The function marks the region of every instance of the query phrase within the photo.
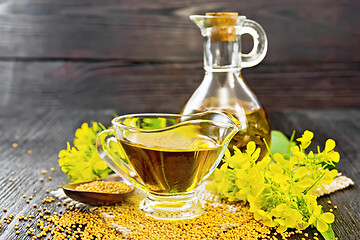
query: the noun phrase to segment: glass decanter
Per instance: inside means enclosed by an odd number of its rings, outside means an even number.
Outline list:
[[[234,136],[229,145],[230,151],[233,151],[233,145],[242,150],[246,149],[246,146],[249,141],[254,141],[261,150],[260,160],[268,153],[264,140],[270,147],[271,133],[270,122],[266,111],[252,91],[249,89],[241,75],[241,69],[253,66],[262,61],[266,54],[267,48],[267,40],[266,35],[262,27],[257,23],[235,13],[207,13],[205,16],[201,15],[193,15],[189,18],[199,27],[204,38],[204,62],[205,76],[202,82],[182,109],[181,114],[189,114],[211,110],[220,110],[228,113],[234,116],[239,122],[240,131]],[[254,47],[248,54],[241,53],[241,35],[248,34],[253,37]]]

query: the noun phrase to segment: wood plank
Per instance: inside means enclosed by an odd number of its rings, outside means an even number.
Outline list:
[[[56,58],[93,59],[130,59],[136,61],[171,61],[175,62],[201,60],[202,56],[202,40],[199,30],[187,17],[192,14],[203,14],[208,11],[238,11],[248,17],[257,21],[263,26],[267,33],[269,41],[269,51],[264,63],[329,62],[359,62],[360,38],[359,32],[360,20],[358,12],[360,8],[360,1],[327,0],[317,1],[306,0],[301,2],[280,0],[266,1],[246,1],[242,0],[212,1],[199,0],[193,1],[150,1],[140,0],[135,3],[123,1],[106,0],[102,1],[80,0],[74,1],[68,0],[58,1],[36,0],[0,0],[0,58],[45,58],[52,59]]]
[[[100,112],[92,111],[88,109],[71,111],[63,109],[21,109],[16,106],[13,108],[1,109],[0,122],[2,126],[6,125],[6,128],[1,128],[2,137],[0,141],[0,161],[1,165],[0,172],[0,214],[2,225],[0,233],[0,239],[30,239],[26,232],[28,231],[27,224],[38,233],[37,220],[43,220],[39,215],[38,208],[46,208],[52,212],[66,209],[65,206],[57,206],[57,201],[52,203],[40,203],[45,198],[49,199],[52,196],[45,190],[57,190],[58,186],[68,183],[66,175],[62,173],[57,163],[58,156],[58,152],[62,149],[66,148],[66,141],[73,141],[75,129],[79,127],[84,122],[98,121],[106,123],[112,118],[113,111],[105,110]],[[18,219],[21,214],[27,217],[32,214],[37,217],[31,221],[19,221]],[[8,217],[11,213],[15,216],[10,224],[4,223],[3,217]],[[14,228],[16,223],[19,223],[19,228],[20,234],[16,236]],[[18,144],[18,148],[12,148],[13,141]],[[29,203],[25,203],[31,195],[33,198]],[[48,170],[45,175],[41,174],[41,170]],[[28,156],[27,151],[32,149],[32,154]],[[54,172],[49,171],[51,167],[55,168]],[[51,181],[47,180],[49,176],[53,177]],[[7,208],[7,212],[3,213],[3,208]],[[40,182],[40,178],[44,178],[44,182]],[[32,204],[38,204],[35,209]],[[45,215],[43,210],[39,212]],[[26,198],[21,197],[26,194]]]
[[[279,121],[275,122],[276,127],[280,127],[280,129],[287,132],[291,131],[288,127],[292,125],[298,136],[307,129],[314,132],[314,139],[312,145],[314,149],[318,144],[323,150],[326,140],[330,138],[335,140],[337,144],[336,149],[341,154],[341,159],[337,169],[343,174],[353,179],[355,185],[345,190],[319,198],[319,203],[323,206],[323,210],[327,211],[335,205],[339,206],[337,210],[333,209],[336,216],[336,220],[333,225],[333,230],[341,237],[338,239],[357,239],[360,235],[360,211],[357,210],[353,211],[350,209],[355,209],[360,207],[359,201],[360,193],[360,187],[359,189],[360,180],[359,176],[360,172],[360,157],[358,148],[360,135],[359,129],[360,113],[358,110],[337,111],[332,110],[324,111],[309,111],[283,112],[282,113],[286,120],[286,130],[279,125]],[[331,205],[327,204],[329,200],[333,203]]]
[[[0,210],[0,218],[14,213],[14,218],[10,225],[3,223],[0,233],[0,239],[28,239],[26,224],[30,224],[32,228],[37,229],[36,224],[39,217],[36,209],[45,207],[53,212],[60,210],[56,203],[47,204],[41,204],[42,198],[50,198],[45,189],[57,189],[58,186],[68,182],[66,177],[57,166],[57,152],[66,147],[66,141],[72,141],[75,129],[84,122],[99,121],[106,124],[112,119],[112,115],[117,109],[101,109],[95,110],[89,109],[49,108],[41,108],[37,107],[25,109],[18,105],[12,108],[0,107],[0,127],[2,135],[0,142],[0,198],[0,209],[8,208],[7,214]],[[328,210],[333,205],[337,205],[338,209],[334,211],[336,219],[333,225],[336,236],[340,239],[358,239],[360,235],[359,229],[360,209],[358,198],[360,197],[359,158],[358,140],[360,136],[360,110],[331,110],[321,111],[317,110],[311,111],[307,110],[290,111],[270,112],[270,116],[274,128],[281,130],[290,135],[293,128],[300,134],[305,128],[315,131],[315,144],[323,145],[325,140],[331,136],[337,143],[337,150],[341,152],[342,158],[339,170],[354,180],[356,185],[348,189],[320,198],[319,202],[324,206],[324,210]],[[27,216],[33,214],[37,217],[30,222],[20,222],[18,218],[20,214]],[[39,178],[53,176],[53,181],[40,182]],[[19,223],[20,234],[16,235],[14,229],[15,223]],[[16,142],[20,145],[15,149],[11,147],[12,142]],[[29,205],[25,202],[30,196],[34,196]],[[40,173],[43,169],[49,170],[45,176]],[[314,230],[310,229],[306,231],[313,237]],[[34,152],[31,156],[26,153],[29,148]],[[50,167],[56,167],[55,172],[49,172]],[[327,205],[328,200],[332,200],[332,205]],[[32,207],[34,203],[38,204],[37,208]],[[8,181],[13,177],[13,182]],[[26,194],[26,198],[21,197]]]
[[[12,106],[19,105],[30,109],[36,106],[53,107],[67,107],[96,109],[107,108],[114,108],[121,112],[178,112],[201,82],[203,77],[202,63],[190,64],[138,64],[119,61],[102,61],[94,62],[72,61],[1,61],[0,66],[0,106]],[[263,65],[250,69],[243,70],[243,75],[250,87],[255,93],[268,110],[293,109],[301,109],[360,108],[360,86],[359,82],[360,74],[360,67],[356,64],[317,64],[315,65]]]

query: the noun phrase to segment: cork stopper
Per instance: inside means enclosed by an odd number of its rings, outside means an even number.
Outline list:
[[[235,18],[226,18],[229,17],[237,17],[239,13],[235,12],[209,12],[205,14],[207,15],[205,16],[213,16],[217,18],[208,18],[207,20],[209,25],[212,27],[211,38],[212,41],[225,41],[232,42],[236,40],[236,30],[235,26],[237,25],[237,19]]]

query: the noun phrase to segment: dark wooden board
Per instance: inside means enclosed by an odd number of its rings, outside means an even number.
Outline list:
[[[273,129],[278,129],[290,136],[293,128],[297,132],[296,137],[300,137],[305,130],[309,130],[314,132],[314,139],[311,146],[319,146],[323,149],[327,139],[333,139],[337,142],[336,150],[340,153],[341,159],[337,168],[342,174],[353,179],[356,184],[347,189],[328,195],[319,198],[318,202],[323,205],[323,210],[328,212],[331,207],[337,204],[338,208],[334,213],[336,218],[333,228],[336,236],[340,239],[360,239],[360,190],[359,186],[360,178],[360,159],[359,148],[360,114],[359,110],[335,111],[308,111],[285,112],[270,114]],[[330,199],[331,205],[327,204]]]
[[[178,112],[201,82],[204,75],[201,62],[190,64],[138,64],[119,61],[99,61],[95,62],[73,61],[19,61],[0,61],[0,106],[7,107],[12,107],[16,105],[31,109],[37,106],[52,107],[71,107],[95,109],[108,108],[113,108],[121,112]],[[360,66],[356,64],[315,64],[311,65],[299,64],[297,65],[260,65],[254,68],[243,70],[243,75],[248,84],[268,110],[323,108],[360,108]]]
[[[26,226],[29,222],[20,222],[18,218],[20,214],[27,216],[33,214],[37,216],[30,224],[35,230],[39,212],[32,206],[35,202],[41,208],[45,207],[53,212],[59,210],[56,202],[49,204],[40,204],[43,198],[49,198],[49,194],[45,192],[47,188],[52,190],[68,182],[66,175],[62,173],[57,164],[57,156],[59,151],[66,147],[66,142],[73,140],[75,130],[84,122],[99,121],[108,125],[116,109],[101,110],[54,108],[42,108],[24,109],[19,105],[12,108],[0,108],[0,129],[2,136],[0,140],[0,221],[3,222],[3,217],[14,213],[14,218],[10,225],[2,223],[0,234],[0,239],[28,239]],[[270,116],[273,128],[280,130],[290,136],[292,130],[297,130],[297,137],[306,129],[312,130],[315,134],[314,144],[323,146],[327,138],[333,138],[337,143],[336,149],[341,153],[341,161],[338,167],[339,171],[354,180],[356,186],[319,198],[319,203],[323,205],[325,211],[335,204],[339,207],[334,212],[336,219],[333,226],[336,236],[340,239],[360,239],[360,209],[359,202],[360,192],[359,188],[360,180],[359,176],[360,166],[359,142],[360,136],[360,110],[328,110],[324,111],[316,110],[296,111],[289,111],[271,112]],[[17,236],[14,229],[15,223],[19,223],[20,234]],[[30,196],[34,196],[29,205],[25,202]],[[13,142],[19,143],[17,148],[12,148]],[[46,175],[40,174],[43,169],[48,170]],[[55,167],[55,172],[49,172],[51,167]],[[52,181],[48,181],[47,176],[53,176]],[[8,209],[7,213],[2,212],[3,207]],[[32,150],[32,154],[28,155],[26,150]],[[310,229],[309,234],[313,236],[314,231]],[[46,178],[44,182],[39,182],[42,177]],[[327,204],[328,199],[332,201],[332,205]],[[11,177],[14,182],[9,182]],[[26,194],[26,198],[21,197]]]
[[[111,0],[98,1],[86,0],[64,0],[60,1],[38,0],[0,0],[0,58],[34,58],[113,59],[130,59],[136,61],[171,61],[175,62],[201,60],[202,56],[202,38],[198,29],[187,17],[192,14],[203,14],[208,11],[237,11],[251,19],[258,21],[266,30],[269,40],[269,51],[264,63],[327,62],[359,62],[360,38],[360,20],[359,15],[360,1],[327,0],[317,1],[306,0],[302,1],[293,1],[279,0],[267,1],[261,0],[247,1],[243,0],[211,1],[198,0],[194,1],[152,1],[140,0],[135,2]]]

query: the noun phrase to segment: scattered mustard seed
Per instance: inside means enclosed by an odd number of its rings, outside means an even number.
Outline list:
[[[40,181],[43,182],[45,180],[42,178],[40,178]]]
[[[27,153],[29,155],[33,154],[32,153],[32,150],[28,150]]]
[[[326,202],[329,204],[331,204],[331,201],[329,200]]]
[[[336,204],[334,207],[334,209],[337,209],[338,208]]]
[[[30,195],[29,200],[32,200],[33,198],[33,196],[31,196]]]
[[[2,210],[5,212],[7,212],[7,209],[5,208]]]
[[[18,144],[14,142],[12,145],[13,148],[17,148],[18,146]]]
[[[53,168],[49,169],[53,172],[55,171],[55,168]]]
[[[23,195],[23,198],[26,198],[26,195]]]
[[[16,234],[18,235],[20,233],[17,229]]]
[[[13,179],[12,178],[8,179],[11,181],[9,182],[13,182]]]
[[[52,178],[50,175],[48,178],[51,182]]]
[[[46,170],[42,170],[41,172],[42,174],[46,174],[48,172]]]
[[[333,209],[329,209],[330,212],[333,212]]]

